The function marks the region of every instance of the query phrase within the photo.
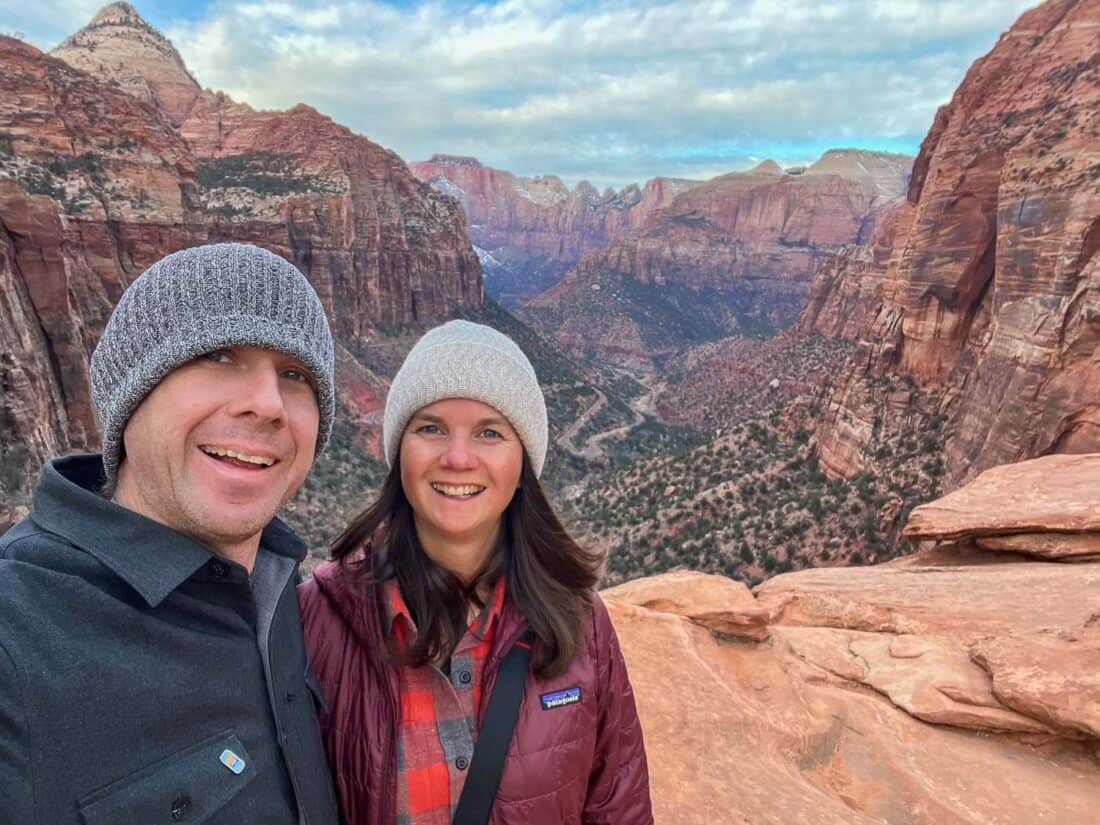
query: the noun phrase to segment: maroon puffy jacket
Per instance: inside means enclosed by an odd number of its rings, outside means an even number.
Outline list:
[[[543,680],[529,673],[519,715],[491,818],[493,825],[651,825],[653,821],[642,732],[625,664],[607,610],[597,595],[587,624],[584,645],[563,675]],[[380,660],[383,647],[380,612],[359,595],[337,563],[320,564],[311,580],[298,587],[305,642],[314,673],[320,680],[325,706],[320,722],[346,825],[391,825],[395,822],[398,671]],[[506,599],[485,669],[482,713],[491,693],[499,664],[526,625],[511,599]],[[581,701],[544,711],[539,695],[580,686]]]

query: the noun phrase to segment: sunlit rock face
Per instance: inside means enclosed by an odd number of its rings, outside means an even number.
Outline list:
[[[1047,458],[998,468],[966,487],[913,512],[909,534],[955,536],[948,542],[875,567],[808,569],[775,577],[750,592],[738,581],[683,571],[630,582],[603,592],[623,646],[645,732],[657,822],[672,825],[725,821],[760,823],[955,823],[1024,825],[1091,821],[1100,803],[1100,558],[1079,556],[1076,563],[1056,563],[1043,550],[1050,535],[1073,535],[1089,543],[1100,538],[1094,496],[1085,500],[1083,491],[1100,489],[1100,454]],[[984,549],[975,542],[1014,536],[1015,552]],[[1020,534],[1024,523],[1045,532]]]
[[[875,392],[876,380],[901,373],[938,398],[938,412],[947,417],[946,481],[953,485],[994,464],[1049,453],[1078,453],[1100,449],[1100,257],[1100,156],[1100,60],[1096,45],[1100,3],[1064,0],[1046,3],[1024,14],[987,55],[974,63],[950,104],[941,108],[916,160],[907,203],[899,217],[879,304],[859,336],[860,346],[832,395],[829,412],[817,435],[824,464],[831,472],[849,476],[870,466],[876,431],[903,427],[902,418],[918,413],[911,406],[893,412]]]
[[[906,190],[911,157],[850,150],[832,150],[810,167],[792,175],[770,161],[748,171],[725,174],[676,196],[667,207],[653,210],[632,232],[603,251],[586,254],[558,285],[533,299],[523,309],[523,317],[568,348],[583,355],[659,357],[691,344],[731,334],[761,334],[791,323],[800,312],[815,272],[848,245],[863,244],[873,235],[879,210]]]
[[[571,190],[556,176],[523,177],[482,165],[476,158],[436,154],[429,161],[410,163],[411,172],[440,192],[457,198],[466,211],[471,241],[481,252],[488,291],[506,305],[518,305],[557,283],[565,272],[577,263],[583,253],[603,249],[643,223],[650,213],[669,204],[676,195],[700,184],[696,181],[660,177],[648,181],[641,189],[633,184],[617,191],[608,187],[601,193],[585,180]]]

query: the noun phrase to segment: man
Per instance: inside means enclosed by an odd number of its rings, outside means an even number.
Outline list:
[[[305,546],[274,515],[298,489],[331,431],[333,412],[333,345],[322,305],[301,272],[276,255],[248,245],[218,244],[180,251],[154,264],[123,294],[91,359],[92,394],[103,436],[103,454],[50,460],[42,471],[29,517],[0,538],[0,823],[14,825],[148,825],[163,823],[330,825],[338,816],[316,719],[317,692],[305,658],[294,587]]]

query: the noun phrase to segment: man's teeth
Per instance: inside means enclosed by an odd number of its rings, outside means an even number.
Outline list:
[[[233,458],[237,460],[262,466],[270,466],[275,463],[274,460],[266,457],[242,454],[231,450],[207,446],[202,446],[201,449],[206,453],[215,456]]]
[[[449,496],[460,497],[469,497],[481,492],[484,488],[477,485],[452,485],[437,483],[432,483],[432,488],[437,491]]]

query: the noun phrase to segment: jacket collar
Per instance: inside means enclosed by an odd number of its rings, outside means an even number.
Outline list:
[[[101,455],[89,454],[55,459],[45,463],[35,491],[31,519],[39,526],[62,537],[92,555],[135,589],[151,607],[156,607],[174,590],[214,557],[213,553],[193,539],[104,498],[96,492],[103,482],[104,476]],[[280,519],[273,519],[262,532],[260,544],[263,548],[299,562],[307,555],[304,543]]]

